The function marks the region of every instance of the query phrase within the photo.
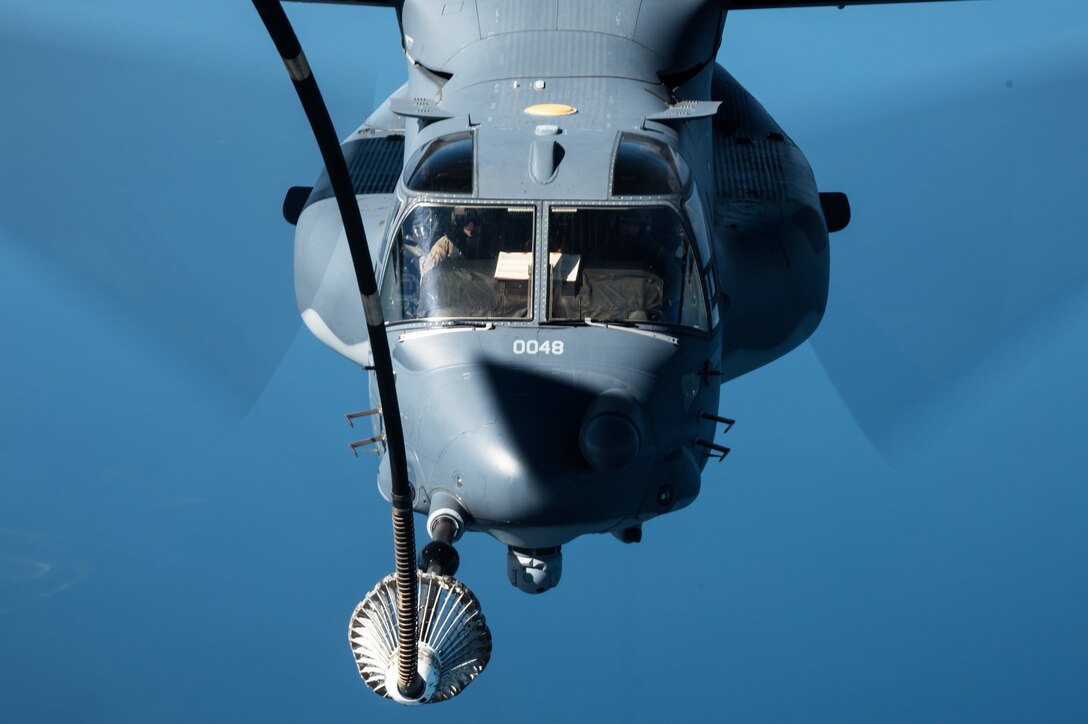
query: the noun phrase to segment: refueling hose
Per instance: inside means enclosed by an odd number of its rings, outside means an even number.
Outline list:
[[[398,687],[401,694],[414,700],[422,695],[424,684],[417,671],[417,585],[412,505],[413,495],[407,474],[404,438],[387,335],[365,231],[348,169],[330,116],[300,44],[279,0],[252,0],[288,71],[312,130],[326,168],[342,219],[367,325],[382,413],[392,482],[393,522],[398,599]]]

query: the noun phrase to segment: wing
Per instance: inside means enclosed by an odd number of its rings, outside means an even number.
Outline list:
[[[846,6],[861,5],[890,4],[926,2],[954,2],[963,0],[839,0],[830,2],[822,0],[722,0],[721,5],[729,10],[768,9],[828,6],[842,8]]]
[[[913,2],[946,2],[958,0],[839,0],[835,2],[830,2],[818,0],[722,0],[721,4],[727,9],[765,9],[798,7],[831,6],[843,7],[849,5],[882,4]],[[383,6],[390,7],[400,7],[404,0],[286,0],[292,2]]]

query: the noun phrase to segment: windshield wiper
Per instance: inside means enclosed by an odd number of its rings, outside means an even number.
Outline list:
[[[591,318],[572,319],[549,319],[545,320],[540,324],[548,326],[605,326],[603,325],[622,327],[636,327],[644,322],[636,322],[628,320],[599,319]]]
[[[495,324],[490,322],[476,322],[461,320],[452,320],[435,327],[430,327],[408,331],[400,335],[399,340],[401,342],[448,333],[486,331],[495,329]]]
[[[633,322],[629,320],[595,320],[591,318],[586,318],[582,321],[586,326],[617,330],[649,337],[670,343],[674,346],[678,346],[679,342],[679,338],[669,335],[638,327],[637,322]]]

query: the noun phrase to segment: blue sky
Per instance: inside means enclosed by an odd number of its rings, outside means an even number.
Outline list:
[[[730,17],[720,60],[755,94],[806,152],[822,188],[850,193],[855,220],[833,239],[832,291],[827,318],[809,345],[723,389],[722,413],[737,418],[728,461],[708,467],[697,503],[649,525],[638,547],[598,535],[567,546],[562,586],[542,597],[526,597],[506,583],[503,546],[479,535],[463,540],[461,576],[480,597],[497,643],[491,666],[463,696],[444,706],[406,713],[372,695],[358,679],[345,638],[354,603],[392,566],[387,506],[376,495],[373,459],[353,460],[341,413],[366,406],[363,374],[301,330],[293,302],[290,229],[278,215],[284,188],[312,182],[320,162],[285,75],[249,3],[88,3],[9,0],[0,10],[0,38],[21,63],[8,77],[0,137],[0,301],[4,305],[0,436],[0,719],[7,721],[236,721],[474,720],[491,713],[526,721],[714,718],[739,721],[1083,720],[1088,714],[1082,674],[1088,667],[1088,446],[1083,401],[1088,398],[1088,258],[1082,213],[1088,174],[1088,7],[1075,0],[738,13]],[[292,5],[290,11],[344,135],[405,75],[392,12]]]

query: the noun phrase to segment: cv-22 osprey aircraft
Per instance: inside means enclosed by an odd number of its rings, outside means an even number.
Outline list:
[[[717,440],[734,422],[718,414],[720,385],[785,355],[814,333],[829,295],[829,233],[846,227],[850,213],[845,194],[821,192],[801,150],[746,90],[715,61],[728,12],[749,9],[866,3],[721,0],[502,0],[355,2],[396,9],[407,63],[407,81],[342,143],[336,136],[305,56],[278,0],[253,0],[286,65],[315,133],[327,169],[313,186],[290,189],[283,213],[295,225],[295,288],[303,321],[320,341],[371,372],[372,409],[348,417],[370,417],[374,433],[356,446],[375,445],[380,457],[378,487],[393,508],[397,571],[379,583],[353,612],[348,636],[361,676],[376,693],[406,704],[442,701],[459,693],[488,663],[492,641],[477,599],[454,575],[459,561],[453,543],[467,531],[485,531],[508,547],[507,574],[513,586],[529,593],[543,593],[561,580],[562,545],[585,533],[610,533],[625,543],[639,542],[645,522],[688,505],[698,496],[703,466],[730,451]],[[430,542],[416,557],[412,514],[425,515]]]

